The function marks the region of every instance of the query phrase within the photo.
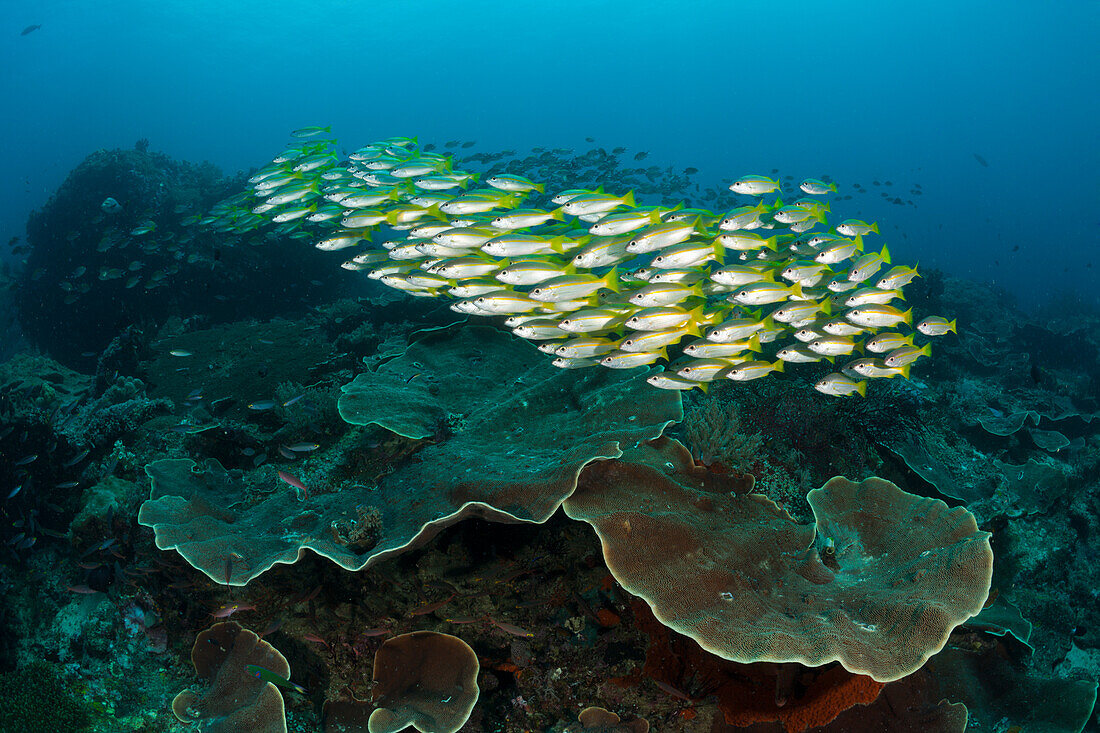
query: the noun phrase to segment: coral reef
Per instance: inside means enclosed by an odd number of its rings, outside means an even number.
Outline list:
[[[203,730],[213,733],[287,733],[282,695],[272,683],[259,678],[246,668],[253,665],[285,679],[291,674],[285,658],[275,648],[235,622],[222,622],[196,636],[191,658],[196,674],[208,682],[208,687],[201,695],[190,690],[181,691],[172,701],[172,711],[181,722],[190,723],[204,722]]]

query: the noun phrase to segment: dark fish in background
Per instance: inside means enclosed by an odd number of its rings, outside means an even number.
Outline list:
[[[973,153],[973,156],[978,163],[983,167],[989,167],[988,163],[982,156],[977,153]]]
[[[20,36],[25,36],[43,27],[39,24],[33,24],[35,25],[30,25],[23,29]]]

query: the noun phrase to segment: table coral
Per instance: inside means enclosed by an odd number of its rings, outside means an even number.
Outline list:
[[[682,415],[677,393],[653,393],[641,378],[603,370],[579,378],[551,366],[534,347],[512,336],[484,328],[439,331],[413,345],[405,354],[358,378],[346,387],[339,409],[346,420],[358,424],[376,424],[417,437],[434,437],[380,480],[376,491],[354,489],[326,494],[324,486],[312,486],[309,498],[300,502],[289,486],[255,502],[249,499],[243,485],[212,459],[200,467],[190,460],[163,459],[145,468],[153,483],[149,500],[142,505],[137,521],[154,529],[159,549],[176,549],[188,562],[220,584],[243,585],[277,563],[294,563],[307,548],[350,570],[358,570],[428,538],[443,527],[473,515],[501,521],[545,522],[575,487],[578,473],[591,461],[620,455],[623,449],[655,437]],[[366,504],[379,513],[377,542],[371,546],[348,543],[339,528],[359,519]]]
[[[563,505],[568,516],[591,523],[600,537],[608,567],[625,588],[646,600],[662,623],[693,638],[707,650],[736,662],[795,661],[812,667],[838,660],[846,669],[886,682],[913,672],[945,644],[952,628],[979,612],[991,586],[992,554],[987,533],[978,531],[973,516],[961,508],[950,509],[942,502],[909,494],[887,481],[873,477],[857,484],[838,477],[807,495],[818,525],[796,525],[787,513],[762,495],[723,495],[706,492],[691,474],[694,464],[684,447],[666,438],[627,453],[623,460],[599,462],[585,471],[576,491]]]
[[[192,662],[198,675],[211,683],[202,695],[187,689],[178,694],[172,703],[173,712],[181,722],[192,723],[206,720],[206,733],[287,733],[282,696],[275,686],[252,675],[244,668],[248,665],[256,665],[285,678],[290,677],[290,668],[285,658],[275,648],[235,622],[222,622],[198,634],[192,652]]]
[[[477,655],[464,641],[451,635],[427,631],[421,631],[401,635],[387,640],[379,649],[374,660],[375,703],[379,706],[370,716],[368,726],[370,733],[396,733],[410,725],[423,733],[455,733],[465,724],[479,696],[477,681],[479,666]]]

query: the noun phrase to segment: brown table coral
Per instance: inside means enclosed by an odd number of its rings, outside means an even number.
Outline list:
[[[807,495],[818,525],[797,525],[786,512],[762,495],[710,494],[692,474],[693,461],[682,445],[664,438],[630,452],[621,460],[603,461],[586,469],[576,491],[563,505],[568,516],[591,523],[600,537],[609,569],[627,590],[644,599],[662,623],[698,641],[708,651],[735,662],[798,662],[813,667],[837,660],[850,671],[888,682],[913,672],[944,645],[952,628],[979,612],[991,586],[992,554],[987,533],[978,530],[972,514],[939,501],[908,494],[884,479],[871,478],[857,484],[838,477]]]

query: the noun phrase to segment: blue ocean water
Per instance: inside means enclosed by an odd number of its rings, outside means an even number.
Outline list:
[[[806,715],[839,733],[881,730],[866,721],[933,720],[960,732],[957,703],[969,704],[970,726],[995,731],[1100,730],[1094,708],[1100,664],[1100,177],[1100,2],[987,3],[652,1],[468,2],[49,1],[0,4],[0,149],[6,172],[0,207],[0,675],[0,731],[178,731],[211,713],[173,706],[185,687],[217,697],[189,657],[265,637],[291,672],[260,674],[281,688],[292,730],[318,730],[341,715],[360,726],[374,704],[369,659],[391,642],[431,630],[457,635],[477,657],[482,695],[463,731],[567,733],[587,705],[606,705],[656,731],[719,731]],[[345,153],[390,136],[417,136],[421,152],[455,153],[457,169],[479,171],[548,148],[556,187],[598,148],[612,153],[637,183],[692,169],[691,180],[637,204],[668,204],[755,172],[785,180],[784,198],[807,176],[838,182],[829,223],[852,217],[877,222],[895,265],[920,264],[905,307],[940,331],[897,326],[888,371],[868,343],[819,291],[805,330],[840,326],[836,354],[754,333],[728,362],[689,360],[677,344],[639,352],[666,368],[780,375],[747,384],[686,379],[658,392],[635,370],[577,369],[595,361],[546,358],[499,327],[504,318],[457,320],[444,298],[416,298],[378,286],[344,260],[353,251],[392,266],[380,244],[335,254],[312,249],[317,237],[363,231],[358,224],[271,224],[297,202],[261,213],[245,179],[288,145],[329,144],[294,128],[329,125],[341,156],[302,176],[316,200],[322,174],[364,173]],[[707,312],[726,291],[699,288],[681,336],[749,314],[750,329],[775,329],[776,300]],[[617,311],[596,339],[597,358],[637,336]],[[618,296],[525,308],[542,323]],[[616,512],[632,550],[591,530]],[[778,620],[799,625],[804,646],[789,650]],[[843,690],[847,710],[832,709],[822,690]],[[174,162],[213,162],[227,178]],[[99,203],[112,194],[125,200],[118,216]],[[747,584],[718,586],[714,567]],[[404,155],[406,140],[371,149]]]
[[[1095,130],[1100,82],[1100,7],[1095,2],[1009,3],[754,3],[561,2],[551,6],[490,2],[216,2],[152,3],[6,2],[0,9],[0,93],[5,102],[0,134],[7,183],[0,207],[0,235],[20,235],[29,211],[42,204],[71,168],[90,152],[150,139],[152,148],[184,160],[209,160],[229,171],[260,165],[285,143],[287,130],[309,124],[329,124],[347,147],[396,134],[418,135],[423,140],[477,140],[479,151],[535,147],[588,149],[583,139],[650,153],[650,163],[700,169],[699,180],[721,186],[747,172],[834,177],[848,192],[855,181],[870,191],[845,203],[844,214],[879,221],[896,257],[978,281],[996,282],[1030,305],[1073,294],[1095,304],[1100,287],[1099,147]],[[897,194],[915,205],[891,205],[871,184],[890,179]],[[22,37],[19,31],[34,23],[42,27]],[[923,195],[907,194],[917,182]]]

